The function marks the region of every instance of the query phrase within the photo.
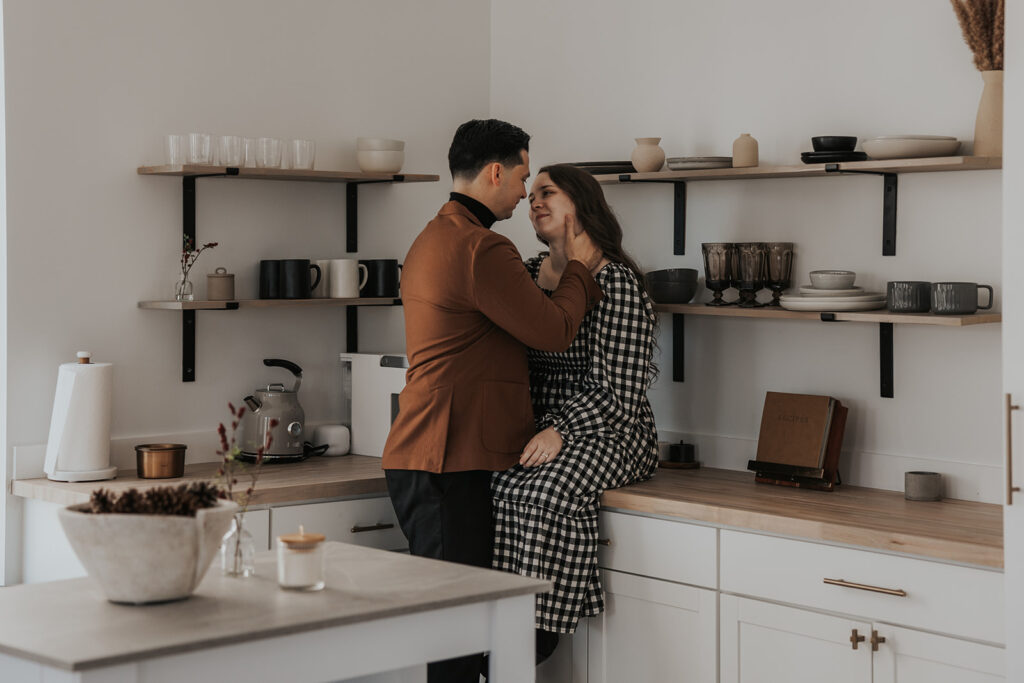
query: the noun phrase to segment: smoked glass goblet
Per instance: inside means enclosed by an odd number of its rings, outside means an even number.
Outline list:
[[[764,305],[776,307],[780,306],[780,298],[783,291],[790,286],[793,257],[793,242],[768,242],[766,246],[766,257],[767,261],[766,268],[766,284],[772,291],[772,300]]]
[[[705,286],[713,292],[713,299],[705,305],[712,306],[724,306],[730,303],[723,300],[722,293],[731,285],[733,254],[734,245],[730,243],[701,243],[705,270]]]
[[[758,291],[764,287],[765,283],[766,249],[765,242],[751,242],[749,243],[737,243],[735,260],[737,272],[733,272],[733,284],[739,290],[740,298],[736,305],[743,308],[753,308],[759,306],[756,297]]]

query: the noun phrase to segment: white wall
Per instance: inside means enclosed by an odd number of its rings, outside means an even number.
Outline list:
[[[490,6],[475,0],[308,0],[298,3],[257,0],[142,2],[135,0],[4,0],[7,111],[8,352],[7,471],[13,447],[45,443],[58,367],[83,349],[115,365],[113,437],[212,431],[226,416],[226,404],[284,373],[262,367],[261,358],[278,356],[295,361],[306,370],[300,397],[310,423],[336,419],[340,408],[337,357],[346,342],[344,309],[214,311],[198,315],[196,383],[180,381],[180,314],[136,309],[138,300],[170,298],[181,241],[181,181],[136,175],[136,166],[163,161],[163,134],[202,131],[224,134],[311,138],[317,142],[317,168],[356,170],[354,145],[357,135],[377,135],[407,140],[405,172],[441,174],[441,183],[365,187],[360,190],[360,258],[403,257],[414,236],[448,196],[446,149],[457,124],[488,113]],[[202,255],[194,272],[202,296],[206,274],[222,264],[235,274],[238,297],[256,298],[256,264],[260,258],[327,258],[344,256],[345,193],[343,185],[206,179],[198,181],[198,240],[220,242],[220,246]],[[363,312],[361,351],[402,349],[400,309]],[[20,522],[16,498],[7,497],[8,583],[16,582]]]
[[[530,153],[535,166],[560,161],[628,159],[636,136],[660,136],[667,156],[730,155],[732,139],[747,131],[759,140],[761,165],[795,165],[814,135],[940,134],[970,141],[982,84],[948,3],[931,0],[885,1],[795,0],[761,3],[738,0],[637,0],[628,3],[582,0],[526,0],[492,5],[491,114],[518,123],[533,135]],[[687,317],[685,384],[671,382],[670,317],[662,318],[662,377],[651,394],[659,429],[682,433],[698,443],[699,457],[709,463],[741,469],[753,455],[766,390],[831,394],[851,407],[841,467],[846,482],[902,490],[904,470],[929,469],[947,474],[949,495],[997,503],[1000,483],[1000,328],[994,325],[958,330],[897,326],[895,332],[895,399],[879,398],[877,326]],[[647,268],[692,267],[702,271],[701,241],[796,241],[795,285],[806,284],[809,269],[846,268],[858,271],[858,284],[880,291],[892,279],[983,281],[1000,289],[1000,173],[988,172],[900,175],[897,257],[881,257],[881,178],[855,177],[690,183],[685,256],[672,256],[672,196],[670,186],[608,186],[605,192],[625,225],[627,247]],[[538,250],[523,206],[500,230],[512,235],[525,255]]]

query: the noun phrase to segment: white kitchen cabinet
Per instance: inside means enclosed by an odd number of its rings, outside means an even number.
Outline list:
[[[721,639],[721,683],[728,683],[857,683],[872,683],[872,649],[867,640],[871,634],[870,623],[723,594],[720,599]],[[857,638],[866,638],[858,642],[856,651],[851,641],[855,630]]]
[[[995,683],[1005,680],[1005,649],[880,623],[872,626],[885,641],[873,655],[873,683]]]
[[[717,608],[715,591],[614,571],[602,570],[601,577],[605,592],[606,608],[604,613],[590,620],[588,644],[588,683],[602,683],[684,681],[691,683],[714,683],[717,679]]]
[[[536,683],[588,683],[588,639],[590,619],[582,619],[579,623],[575,632],[570,635],[562,635],[555,651],[549,659],[536,668]]]
[[[302,524],[305,530],[324,534],[327,541],[337,541],[389,550],[406,550],[408,546],[397,519],[389,497],[377,497],[277,507],[272,508],[270,526],[272,539],[282,534],[296,532]]]

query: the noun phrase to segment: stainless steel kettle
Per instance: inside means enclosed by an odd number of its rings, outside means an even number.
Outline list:
[[[289,370],[296,380],[290,390],[286,390],[283,383],[272,383],[243,398],[249,411],[243,416],[241,449],[243,459],[254,460],[263,444],[270,442],[264,453],[264,459],[270,461],[301,460],[308,456],[303,437],[304,427],[304,412],[298,401],[297,393],[301,383],[302,370],[297,364],[281,359],[264,359],[263,364],[268,367],[279,367]],[[272,419],[277,421],[275,426],[271,426]]]

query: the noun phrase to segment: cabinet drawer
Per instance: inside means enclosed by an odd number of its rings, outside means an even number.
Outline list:
[[[271,508],[271,534],[273,539],[282,534],[296,532],[300,524],[308,531],[323,533],[328,541],[337,541],[390,550],[403,550],[407,548],[407,542],[398,524],[390,499],[386,497],[371,498]]]
[[[740,532],[722,530],[720,540],[721,590],[847,614],[997,643],[1004,642],[1003,577],[1002,572],[971,568],[866,551]],[[826,583],[825,579],[841,580],[866,586],[906,591],[905,597]]]
[[[712,588],[717,587],[717,531],[713,528],[622,513],[602,511],[599,518],[599,538],[609,543],[598,547],[599,567],[683,583]]]

